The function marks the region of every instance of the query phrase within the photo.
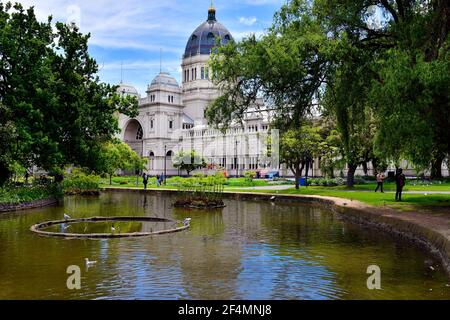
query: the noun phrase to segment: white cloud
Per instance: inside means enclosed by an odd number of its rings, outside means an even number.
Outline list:
[[[253,25],[257,22],[257,18],[255,17],[240,17],[239,20],[240,23],[248,26],[252,26]]]
[[[180,67],[181,59],[187,40],[194,29],[206,19],[209,0],[191,0],[187,1],[179,0],[127,0],[121,1],[111,0],[14,0],[22,3],[25,7],[34,6],[38,20],[45,21],[50,14],[54,21],[66,22],[72,19],[79,22],[82,33],[91,33],[90,49],[101,68],[100,75],[102,80],[111,83],[118,83],[120,79],[120,65],[123,59],[124,68],[124,79],[138,88],[141,93],[145,92],[146,86],[159,71],[159,50],[163,49],[163,70],[168,71],[179,80],[181,76]],[[283,3],[283,0],[227,0],[216,3],[218,20],[229,28],[235,39],[239,40],[252,33],[261,36],[266,22],[256,6],[275,5]],[[239,8],[243,8],[241,12],[235,13]]]

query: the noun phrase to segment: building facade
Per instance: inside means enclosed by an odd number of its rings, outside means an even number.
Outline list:
[[[139,115],[132,119],[124,115],[119,116],[119,125],[121,129],[121,139],[125,142],[138,154],[148,159],[147,170],[149,174],[154,175],[165,172],[169,175],[184,174],[173,167],[172,157],[179,152],[193,149],[205,159],[208,164],[226,169],[232,175],[241,174],[246,170],[255,170],[259,168],[268,168],[273,164],[264,156],[266,147],[264,138],[268,133],[268,121],[261,114],[251,113],[247,117],[244,125],[232,127],[224,133],[208,127],[205,112],[207,106],[219,96],[219,91],[211,80],[208,64],[210,56],[218,37],[224,45],[233,39],[231,32],[216,19],[216,11],[212,6],[208,11],[208,18],[189,36],[181,63],[182,73],[182,82],[181,87],[175,78],[168,73],[162,72],[155,77],[147,89],[145,97],[141,97],[133,86],[121,82],[118,92],[124,95],[129,95],[137,97],[139,101]]]

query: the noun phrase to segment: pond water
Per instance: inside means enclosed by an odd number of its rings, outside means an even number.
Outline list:
[[[148,194],[106,192],[99,197],[68,197],[58,206],[0,215],[0,299],[404,299],[450,299],[450,280],[436,259],[408,243],[397,240],[386,234],[369,230],[352,224],[324,209],[300,204],[226,200],[226,208],[210,211],[197,211],[171,208],[175,197]],[[184,232],[141,238],[98,240],[73,240],[38,236],[29,231],[29,227],[38,222],[62,219],[64,212],[75,218],[98,216],[150,216],[181,220],[192,217],[191,228]],[[65,272],[70,265],[78,265],[81,269],[81,290],[69,290],[65,284],[69,275]],[[368,265],[378,265],[381,269],[381,290],[368,290],[366,283],[369,276],[366,272]],[[165,226],[139,222],[127,223],[119,222],[118,226],[124,230],[160,229]],[[111,227],[108,223],[98,224],[74,225],[70,228],[106,231]],[[86,267],[84,258],[97,261],[94,266]]]

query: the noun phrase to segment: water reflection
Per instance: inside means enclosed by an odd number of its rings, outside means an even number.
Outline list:
[[[100,198],[86,197],[69,197],[59,206],[0,216],[0,299],[16,298],[37,299],[45,298],[90,299],[178,299],[182,298],[199,299],[356,299],[385,298],[414,299],[450,299],[449,280],[433,258],[406,243],[397,242],[385,235],[372,232],[342,221],[335,215],[325,210],[300,205],[253,202],[226,201],[226,208],[209,212],[171,208],[174,198],[162,195],[123,193],[104,193]],[[98,240],[70,240],[37,236],[28,230],[31,225],[41,221],[61,219],[65,211],[74,218],[97,216],[151,216],[182,220],[187,217],[192,217],[191,228],[185,232],[145,238]],[[366,267],[371,264],[378,264],[382,270],[382,291],[369,291],[366,287]],[[66,287],[68,265],[82,265],[82,290],[70,292]],[[117,224],[122,229],[133,230],[151,228],[148,223]],[[84,258],[99,261],[94,267],[85,268]],[[87,224],[100,230],[111,228],[108,224]],[[86,228],[82,223],[69,227],[77,230]],[[437,270],[431,271],[428,266],[431,262]]]

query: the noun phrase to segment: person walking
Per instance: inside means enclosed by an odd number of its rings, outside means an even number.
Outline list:
[[[385,177],[384,173],[380,172],[379,172],[376,177],[377,185],[375,192],[376,192],[380,189],[381,193],[384,193],[383,186]]]
[[[404,174],[403,175],[403,170],[400,168],[399,168],[395,177],[396,187],[396,193],[395,200],[398,201],[403,201],[401,200],[403,189],[404,185],[405,187],[406,182],[406,178]]]
[[[157,186],[159,187],[161,185],[160,180],[160,175],[156,175],[157,181]]]
[[[143,173],[143,178],[144,190],[148,189],[147,188],[148,180],[149,179],[147,174],[145,173]]]

